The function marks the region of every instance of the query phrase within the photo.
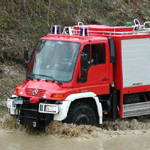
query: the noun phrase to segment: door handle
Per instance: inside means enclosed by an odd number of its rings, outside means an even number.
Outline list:
[[[104,78],[104,79],[101,80],[103,81],[108,81],[109,79],[108,78]]]

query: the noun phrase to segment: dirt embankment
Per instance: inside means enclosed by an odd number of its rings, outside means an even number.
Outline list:
[[[8,61],[4,63],[1,63],[0,61],[0,105],[4,106],[7,98],[11,96],[15,90],[15,86],[22,83],[24,79],[25,75],[25,71],[24,67],[20,64],[16,63],[12,61]]]
[[[9,59],[17,61],[22,63],[22,57],[23,51],[25,47],[30,47],[28,48],[33,49],[38,38],[50,32],[51,25],[58,24],[62,26],[62,27],[67,26],[71,26],[77,24],[80,20],[86,24],[93,24],[118,25],[125,25],[127,21],[133,21],[133,19],[138,18],[142,23],[146,21],[150,21],[150,1],[148,0],[114,0],[110,1],[104,0],[71,0],[73,1],[67,0],[54,0],[56,1],[48,0],[35,0],[37,1],[29,0],[23,0],[25,1],[17,0],[1,0],[0,11],[0,61],[5,61]]]

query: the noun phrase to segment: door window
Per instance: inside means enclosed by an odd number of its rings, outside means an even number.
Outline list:
[[[97,65],[106,63],[106,59],[105,44],[103,43],[99,43],[101,44],[94,44],[91,46],[91,50],[92,56],[90,57],[92,57],[91,61],[92,65]]]

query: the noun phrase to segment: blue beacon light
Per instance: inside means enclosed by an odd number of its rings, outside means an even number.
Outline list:
[[[83,36],[87,36],[87,28],[81,28],[80,31],[80,35]]]
[[[60,34],[60,26],[58,25],[53,25],[51,31],[52,34]]]

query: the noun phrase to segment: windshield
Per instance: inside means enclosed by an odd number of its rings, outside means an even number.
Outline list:
[[[71,42],[57,41],[53,41],[41,40],[37,45],[37,46],[36,50],[35,50],[31,60],[27,75],[27,78],[33,78],[49,80],[55,81],[68,82],[72,79],[76,62],[79,50],[80,44],[78,43]]]

